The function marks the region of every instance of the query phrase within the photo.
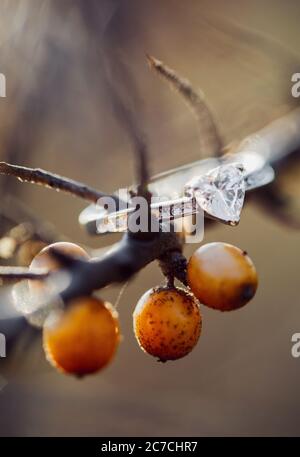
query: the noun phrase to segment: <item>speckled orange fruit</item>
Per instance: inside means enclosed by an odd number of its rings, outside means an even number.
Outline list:
[[[116,351],[120,339],[118,318],[118,314],[110,304],[102,301],[93,297],[85,297],[72,301],[66,311],[56,311],[49,315],[45,323],[43,330],[43,344],[47,359],[57,369],[66,373],[81,376],[97,372],[108,364],[112,359]]]
[[[212,308],[218,309],[222,311],[227,311],[237,309],[243,306],[252,299],[255,294],[258,283],[257,273],[253,263],[246,252],[230,244],[219,242],[214,242],[202,246],[194,252],[189,261],[187,271],[188,283],[192,291],[200,302]]]
[[[29,268],[32,270],[37,269],[44,269],[49,271],[53,271],[57,270],[62,267],[57,260],[50,254],[50,249],[55,248],[56,250],[69,255],[87,260],[91,259],[90,258],[86,251],[76,244],[68,242],[57,242],[47,246],[38,253],[34,258],[31,263]],[[43,281],[37,280],[29,280],[28,282],[31,292],[41,292],[45,285]]]
[[[151,289],[144,294],[139,301],[133,313],[134,332],[139,344],[144,351],[162,361],[173,360],[186,356],[195,346],[200,336],[202,321],[198,302],[192,294],[182,289],[165,287],[155,289]]]

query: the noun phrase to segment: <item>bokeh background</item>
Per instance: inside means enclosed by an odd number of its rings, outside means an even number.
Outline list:
[[[132,183],[134,179],[134,165],[131,142],[112,101],[112,90],[123,100],[146,139],[153,173],[200,158],[197,123],[183,101],[147,67],[145,53],[150,53],[167,63],[203,90],[216,117],[225,143],[236,141],[290,110],[294,102],[290,97],[291,74],[300,70],[299,26],[300,6],[298,0],[191,0],[184,2],[177,0],[0,0],[0,70],[7,77],[7,99],[0,99],[0,158],[15,163],[43,168],[83,181],[108,192]],[[299,259],[300,233],[278,222],[257,205],[249,203],[244,211],[240,225],[235,229],[216,224],[205,231],[205,241],[227,241],[247,250],[257,266],[260,285],[255,299],[242,310],[223,314],[203,307],[203,332],[198,345],[188,357],[173,363],[160,364],[139,349],[132,332],[132,312],[139,297],[149,288],[161,283],[162,276],[156,264],[149,265],[124,290],[118,306],[124,338],[113,364],[97,376],[79,380],[57,374],[44,360],[39,333],[28,338],[28,330],[20,331],[14,344],[9,346],[7,360],[0,359],[0,373],[7,383],[0,393],[0,436],[38,436],[42,435],[105,436],[300,435],[300,360],[291,357],[291,334],[300,331],[299,306]],[[66,195],[1,176],[1,199],[11,195],[42,222],[52,224],[61,237],[96,249],[116,241],[118,236],[95,238],[88,236],[78,224],[78,215],[86,203]],[[115,303],[120,287],[109,287],[100,295]],[[299,175],[288,178],[296,193]],[[193,244],[186,247],[187,257],[196,249]],[[8,229],[2,219],[1,235]]]

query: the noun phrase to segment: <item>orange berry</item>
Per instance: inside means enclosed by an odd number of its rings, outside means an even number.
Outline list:
[[[188,263],[187,272],[188,283],[192,291],[201,302],[209,307],[225,311],[237,309],[243,306],[252,299],[255,294],[258,283],[257,273],[253,263],[246,252],[230,244],[219,242],[205,244],[193,253]]]
[[[167,287],[162,287],[148,290],[140,299],[133,313],[134,332],[139,344],[144,351],[162,361],[178,359],[185,356],[193,349],[197,342],[201,332],[202,321],[198,302],[192,294],[182,289]]]
[[[89,260],[90,258],[86,251],[76,244],[68,242],[57,242],[47,246],[38,253],[34,258],[31,263],[29,268],[30,270],[39,269],[44,269],[49,271],[53,271],[57,270],[62,267],[60,264],[50,253],[51,248],[55,248],[56,250],[69,255],[80,258],[84,260]],[[45,287],[45,283],[41,280],[29,280],[28,282],[31,292],[43,292]]]
[[[47,269],[53,271],[60,268],[61,266],[57,260],[50,254],[50,249],[54,248],[58,251],[62,252],[63,254],[67,254],[71,256],[82,258],[87,260],[90,258],[86,251],[75,243],[65,242],[57,242],[47,246],[43,249],[35,256],[30,265],[31,269],[37,268],[42,269],[40,268]]]
[[[70,374],[81,376],[97,372],[108,364],[112,359],[119,343],[120,336],[118,318],[118,314],[110,304],[102,301],[93,297],[83,297],[73,301],[65,311],[55,311],[49,315],[45,323],[43,331],[43,344],[47,359],[50,363],[60,371]]]

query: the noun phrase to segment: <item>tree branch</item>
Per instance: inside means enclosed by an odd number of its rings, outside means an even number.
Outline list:
[[[19,267],[1,266],[0,269],[0,278],[11,280],[19,280],[23,279],[38,280],[46,279],[49,275],[49,272],[42,270],[36,269],[38,270],[29,270],[29,268],[25,267]]]
[[[176,233],[159,231],[148,236],[143,232],[140,237],[133,233],[126,233],[120,242],[113,246],[102,258],[86,261],[63,254],[54,249],[50,252],[61,264],[63,270],[68,272],[70,279],[68,285],[61,293],[61,297],[66,303],[73,298],[91,293],[108,285],[127,281],[152,261],[158,260],[163,272],[171,283],[175,277],[186,285],[186,260],[182,253],[182,243]],[[267,161],[277,168],[287,161],[291,154],[300,149],[300,110],[297,110],[274,122],[242,142],[236,152],[245,150],[254,151],[262,155]],[[23,181],[31,182],[67,192],[95,203],[104,194],[85,185],[47,172],[39,169],[32,169],[8,164],[0,161],[0,173],[14,176]],[[172,70],[153,58],[149,58],[152,66],[170,82],[186,99],[195,110],[199,119],[203,119],[204,132],[210,139],[210,150],[220,154],[221,144],[214,122],[206,105],[200,96],[195,92],[187,81],[182,79]],[[137,128],[131,112],[115,93],[114,101],[116,110],[131,137],[135,146],[140,196],[148,191],[147,187],[149,176],[147,153],[146,145],[140,132]],[[31,271],[25,268],[0,267],[0,278],[13,279],[46,279],[51,273],[43,271]],[[259,189],[252,192],[259,197],[264,190]],[[58,272],[53,272],[53,280]]]
[[[181,94],[196,116],[199,124],[200,134],[200,153],[204,156],[218,156],[222,154],[223,144],[214,118],[211,111],[206,102],[202,93],[195,90],[187,79],[184,79],[180,76],[172,69],[168,67],[162,62],[152,56],[147,55],[147,58],[151,68],[152,68],[167,81],[170,83],[171,87]]]
[[[61,293],[61,298],[66,302],[76,297],[92,293],[94,291],[113,283],[121,283],[128,280],[135,274],[151,262],[158,258],[165,258],[173,252],[180,253],[182,248],[180,240],[175,233],[169,233],[161,232],[155,239],[143,241],[134,237],[129,233],[125,234],[120,242],[113,246],[111,250],[99,260],[95,258],[91,261],[86,261],[63,254],[55,249],[50,250],[51,255],[61,263],[62,269],[67,270],[70,277],[70,282],[66,289]],[[0,277],[4,278],[17,280],[26,279],[38,280],[45,279],[50,276],[49,272],[18,267],[0,267]],[[178,265],[178,269],[174,263],[172,273],[179,280],[183,281],[182,265]],[[54,272],[53,277],[59,272]]]
[[[137,190],[138,195],[144,196],[148,199],[152,195],[150,195],[147,187],[150,176],[149,174],[148,151],[144,135],[140,126],[140,120],[137,119],[128,105],[123,99],[119,88],[114,87],[111,82],[107,80],[106,83],[108,87],[111,99],[115,113],[121,125],[127,133],[129,138],[132,142],[134,149],[134,155],[136,168]],[[122,75],[128,86],[130,91],[130,95],[137,98],[137,94],[132,94],[133,91],[131,78],[127,71],[126,72],[124,66],[119,62],[117,67],[119,75]]]
[[[12,176],[23,182],[27,182],[44,186],[58,191],[62,191],[91,202],[96,203],[102,197],[107,196],[107,194],[94,189],[87,185],[46,171],[39,168],[31,168],[9,164],[5,162],[0,162],[0,174]],[[120,203],[118,197],[114,195],[109,195],[116,203]]]

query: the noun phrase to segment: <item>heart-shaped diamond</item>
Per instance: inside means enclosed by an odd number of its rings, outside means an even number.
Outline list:
[[[241,210],[243,206],[245,191],[245,182],[243,168],[239,163],[231,163],[214,168],[204,175],[195,177],[185,185],[185,195],[191,197],[195,198],[200,208],[212,216],[221,220],[235,225],[239,222]]]

